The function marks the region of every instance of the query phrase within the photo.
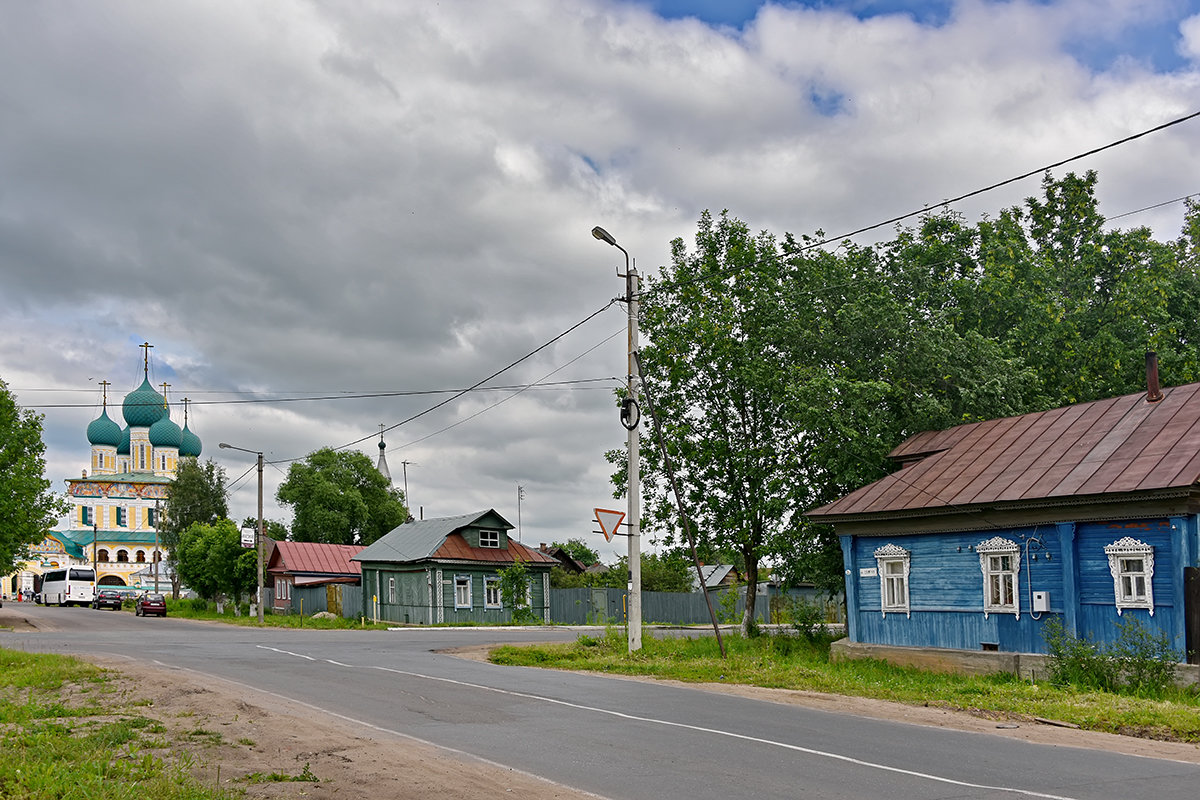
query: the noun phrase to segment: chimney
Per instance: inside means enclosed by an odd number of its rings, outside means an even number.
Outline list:
[[[1152,351],[1147,351],[1145,355],[1147,388],[1147,393],[1146,400],[1150,403],[1155,403],[1161,401],[1165,395],[1160,391],[1157,357],[1156,352]]]
[[[548,552],[547,549],[547,544],[545,543],[540,543],[539,546],[539,550],[544,553]]]

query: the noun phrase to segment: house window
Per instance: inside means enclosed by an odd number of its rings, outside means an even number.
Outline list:
[[[502,599],[500,579],[497,577],[484,577],[485,608],[492,609],[498,609],[502,608]]]
[[[909,602],[908,580],[910,568],[910,552],[896,545],[890,543],[875,550],[874,555],[877,561],[881,585],[881,612],[885,617],[888,612],[905,614],[911,616]]]
[[[497,530],[480,530],[480,547],[487,548],[500,548],[500,532]]]
[[[388,584],[388,600],[389,604],[396,604],[396,582],[394,577],[389,577]]]
[[[1126,537],[1105,547],[1114,584],[1115,605],[1119,616],[1125,608],[1147,608],[1152,617],[1154,610],[1152,580],[1154,568],[1153,546],[1130,537]]]
[[[471,576],[459,575],[454,578],[455,592],[455,609],[468,609],[472,607],[471,588]]]
[[[997,537],[978,544],[976,549],[979,556],[981,570],[983,574],[984,608],[985,619],[990,612],[1014,614],[1019,619],[1020,614],[1018,584],[1017,580],[1020,566],[1020,549],[1016,542]]]
[[[290,595],[291,581],[281,578],[275,582],[276,590],[276,599],[281,600],[290,600]]]

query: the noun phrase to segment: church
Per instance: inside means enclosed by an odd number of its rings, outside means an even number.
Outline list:
[[[166,392],[170,384],[162,383],[162,394],[149,382],[149,345],[144,343],[144,381],[124,398],[119,414],[124,426],[108,415],[106,380],[101,383],[104,393],[101,414],[87,425],[86,434],[90,447],[90,465],[77,477],[67,479],[67,499],[72,505],[61,530],[51,530],[40,544],[31,548],[31,559],[3,586],[10,595],[33,591],[45,570],[70,566],[95,567],[98,585],[146,590],[155,588],[155,566],[160,566],[159,585],[169,584],[165,564],[158,564],[166,555],[158,540],[156,525],[180,459],[201,455],[202,441],[189,429],[187,399],[183,399],[183,428],[172,420]]]

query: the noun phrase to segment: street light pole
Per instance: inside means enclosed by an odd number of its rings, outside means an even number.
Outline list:
[[[256,541],[257,558],[257,592],[256,596],[257,620],[260,624],[264,621],[263,602],[263,585],[264,581],[263,568],[263,543],[264,533],[263,510],[263,451],[254,451],[221,442],[218,446],[223,449],[232,449],[257,455],[258,489],[257,507],[258,517]]]
[[[598,226],[592,229],[593,237],[618,248],[625,256],[626,272],[617,276],[626,278],[626,299],[628,311],[627,393],[622,405],[621,421],[627,432],[628,471],[627,494],[629,594],[628,627],[628,648],[630,652],[641,649],[642,630],[640,556],[640,435],[638,426],[640,414],[637,399],[640,380],[636,360],[638,345],[638,299],[640,291],[639,278],[635,268],[631,266],[629,254],[610,233]]]

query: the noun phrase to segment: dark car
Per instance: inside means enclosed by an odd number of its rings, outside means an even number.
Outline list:
[[[91,604],[94,609],[110,608],[114,610],[121,610],[123,600],[124,596],[122,592],[111,589],[101,589],[96,594],[95,598]]]
[[[135,615],[146,616],[151,615],[166,616],[165,595],[152,593],[146,593],[139,596],[135,603]]]

